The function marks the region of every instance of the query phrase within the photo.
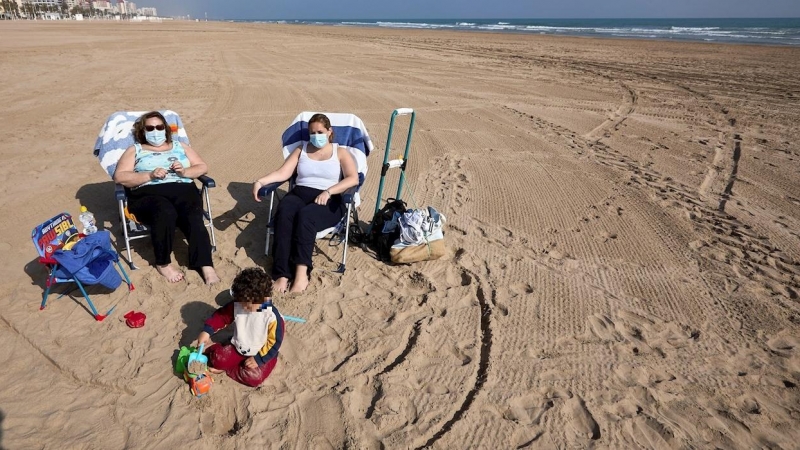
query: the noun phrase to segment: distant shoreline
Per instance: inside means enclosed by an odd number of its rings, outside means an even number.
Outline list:
[[[507,33],[530,35],[573,36],[607,38],[655,40],[674,42],[696,42],[794,46],[800,46],[800,18],[765,18],[761,19],[395,19],[305,20],[270,20],[232,19],[223,21],[237,23],[261,23],[347,27],[430,30]]]

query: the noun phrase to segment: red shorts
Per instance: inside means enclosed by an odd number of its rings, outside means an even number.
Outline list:
[[[245,360],[250,357],[241,355],[231,343],[226,344],[220,344],[211,346],[206,353],[209,358],[209,364],[212,368],[225,371],[228,376],[234,380],[247,386],[256,387],[260,385],[270,374],[274,368],[277,362],[277,356],[273,358],[263,365],[254,369],[248,368],[245,364]]]

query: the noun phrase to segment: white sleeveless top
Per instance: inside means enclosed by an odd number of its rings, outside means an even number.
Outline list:
[[[323,161],[317,161],[309,158],[306,149],[307,144],[303,145],[297,166],[297,174],[296,185],[303,186],[323,190],[328,189],[339,182],[341,178],[341,164],[338,157],[338,144],[333,143],[333,149],[331,158]]]

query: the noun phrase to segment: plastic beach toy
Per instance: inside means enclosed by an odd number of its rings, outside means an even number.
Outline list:
[[[198,375],[203,374],[207,371],[208,357],[203,354],[204,347],[204,343],[201,344],[197,351],[190,354],[186,363],[186,371],[191,379]]]
[[[198,397],[201,397],[209,392],[213,384],[213,379],[207,371],[208,367],[208,357],[203,355],[204,343],[201,343],[200,347],[195,351],[186,347],[181,348],[176,365],[176,371],[183,368],[184,378],[189,384],[192,394]]]
[[[213,379],[208,373],[198,374],[195,378],[189,378],[190,389],[193,395],[197,397],[201,397],[209,392],[213,384]]]
[[[175,365],[175,372],[181,374],[185,373],[187,370],[187,366],[189,355],[196,350],[194,347],[190,347],[182,346],[179,351],[179,353]]]
[[[141,312],[131,311],[123,316],[126,320],[126,325],[132,328],[136,328],[143,327],[146,319],[146,315]]]

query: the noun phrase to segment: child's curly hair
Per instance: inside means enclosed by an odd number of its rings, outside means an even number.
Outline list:
[[[272,280],[262,268],[258,267],[244,269],[238,273],[234,280],[231,288],[234,300],[239,302],[262,303],[266,297],[272,297]]]

